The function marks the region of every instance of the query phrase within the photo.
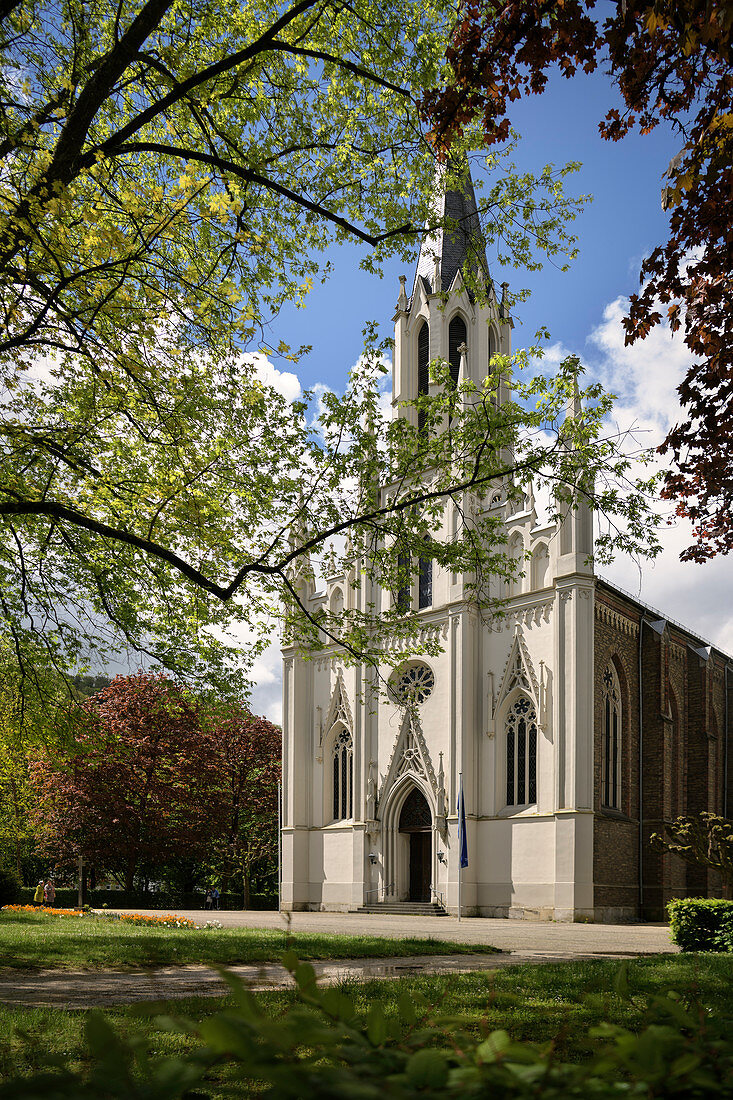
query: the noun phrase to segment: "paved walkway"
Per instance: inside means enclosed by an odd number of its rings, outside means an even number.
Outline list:
[[[504,951],[528,951],[563,956],[603,954],[633,955],[677,951],[670,941],[668,924],[583,924],[483,918],[465,918],[459,922],[455,917],[309,912],[298,912],[290,915],[290,932],[359,935],[369,935],[391,938],[429,937],[466,943],[490,944]],[[180,915],[200,923],[216,918],[226,927],[284,930],[288,923],[287,917],[276,912],[239,911],[221,912],[174,910]],[[160,911],[138,910],[159,915]],[[117,912],[134,912],[121,909]]]
[[[675,951],[666,925],[580,925],[470,918],[459,922],[454,918],[308,913],[295,913],[289,923],[297,951],[297,933],[344,933],[373,935],[387,938],[428,937],[471,943],[490,943],[500,948],[502,953],[312,961],[319,980],[331,985],[346,979],[360,980],[493,969],[512,965],[600,958],[621,958]],[[205,966],[185,966],[135,971],[15,971],[12,975],[0,973],[0,1002],[10,1005],[48,1006],[81,1009],[96,1006],[201,996],[221,996],[227,989],[217,969]],[[181,915],[202,923],[213,917],[227,927],[285,929],[288,922],[277,913],[179,911]],[[254,991],[292,986],[291,976],[278,964],[229,966]]]

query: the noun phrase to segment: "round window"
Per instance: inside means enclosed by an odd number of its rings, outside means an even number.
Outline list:
[[[424,702],[433,691],[435,682],[434,674],[427,664],[420,662],[403,666],[394,673],[391,683],[391,688],[394,696],[399,703],[407,705]]]

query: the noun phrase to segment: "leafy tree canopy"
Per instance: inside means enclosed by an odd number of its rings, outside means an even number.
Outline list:
[[[224,894],[233,881],[241,881],[243,888],[243,908],[250,908],[251,873],[255,867],[276,867],[278,854],[278,782],[281,776],[282,731],[266,719],[252,714],[239,703],[218,708],[208,716],[205,726],[206,734],[217,753],[219,776],[216,791],[211,793],[216,802],[220,825],[208,854],[209,865],[219,877]]]
[[[40,850],[63,865],[73,865],[79,855],[119,875],[129,892],[140,863],[160,864],[178,855],[203,853],[218,831],[218,756],[210,739],[201,736],[199,706],[180,686],[165,677],[142,673],[115,679],[111,685],[83,705],[84,716],[76,731],[73,743],[62,752],[47,752],[34,761],[30,770],[33,790],[32,816]]]
[[[289,594],[297,614],[289,629],[315,631],[300,582],[330,539],[353,528],[347,565],[354,585],[370,569],[392,584],[395,540],[415,551],[432,537],[436,557],[481,576],[508,570],[499,531],[470,494],[498,476],[519,485],[531,472],[576,489],[583,460],[583,491],[598,493],[631,546],[648,545],[640,520],[643,489],[624,500],[605,478],[629,474],[616,445],[595,442],[607,403],[593,392],[589,411],[559,426],[577,378],[572,365],[557,378],[525,385],[525,400],[497,413],[491,397],[508,362],[458,407],[450,389],[423,410],[435,432],[426,440],[404,421],[384,425],[378,417],[378,382],[384,349],[373,342],[342,397],[328,396],[320,411],[310,395],[291,405],[260,380],[255,351],[294,355],[263,340],[267,325],[285,300],[301,303],[313,279],[328,272],[320,253],[332,243],[355,237],[370,247],[364,263],[375,271],[388,254],[408,257],[433,213],[435,186],[459,184],[466,157],[483,139],[470,125],[453,141],[452,160],[437,171],[435,147],[425,139],[416,105],[425,87],[440,85],[454,12],[450,2],[303,0],[287,6],[226,0],[10,3],[1,6],[0,181],[0,523],[0,610],[23,676],[32,674],[38,638],[57,665],[84,665],[90,646],[112,648],[121,638],[189,677],[205,672],[226,686],[228,630],[257,627]],[[573,254],[568,225],[577,206],[561,190],[567,168],[517,176],[504,146],[489,155],[490,187],[480,201],[487,241],[520,266]],[[375,654],[380,609],[363,605],[351,622],[334,624],[353,652]],[[435,536],[448,492],[456,491],[470,518],[456,544],[440,551]],[[439,430],[450,414],[453,443]],[[422,474],[431,482],[426,493],[414,488]],[[476,294],[494,293],[475,279]]]
[[[603,137],[617,141],[636,127],[644,135],[666,120],[680,136],[680,151],[669,166],[662,204],[670,211],[670,237],[642,262],[640,294],[633,296],[625,323],[627,344],[642,339],[666,317],[673,331],[682,329],[694,359],[679,390],[685,418],[671,429],[661,449],[674,463],[665,480],[664,495],[678,502],[678,514],[691,518],[696,540],[681,556],[699,561],[733,549],[733,327],[730,304],[733,293],[733,240],[730,229],[733,206],[733,8],[723,0],[619,0],[600,11],[595,0],[490,0],[480,3],[462,2],[447,53],[452,72],[445,84],[428,91],[422,105],[439,145],[448,146],[479,120],[488,145],[506,140],[510,127],[511,106],[521,95],[542,93],[554,65],[568,78],[606,64],[622,99],[622,111],[613,106],[598,126]]]

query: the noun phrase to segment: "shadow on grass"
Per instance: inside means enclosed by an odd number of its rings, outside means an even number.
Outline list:
[[[382,937],[289,933],[284,930],[151,928],[103,918],[41,918],[32,919],[4,920],[0,923],[0,969],[125,970],[184,965],[240,965],[278,962],[289,944],[303,960],[402,957],[495,952],[490,945],[468,945],[423,938],[393,940]]]

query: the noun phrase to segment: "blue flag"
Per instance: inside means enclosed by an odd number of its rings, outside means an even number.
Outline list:
[[[459,865],[462,869],[468,867],[468,850],[466,826],[465,813],[465,803],[461,776],[459,791],[459,804],[458,808],[459,826],[459,832],[458,836],[459,844]]]

